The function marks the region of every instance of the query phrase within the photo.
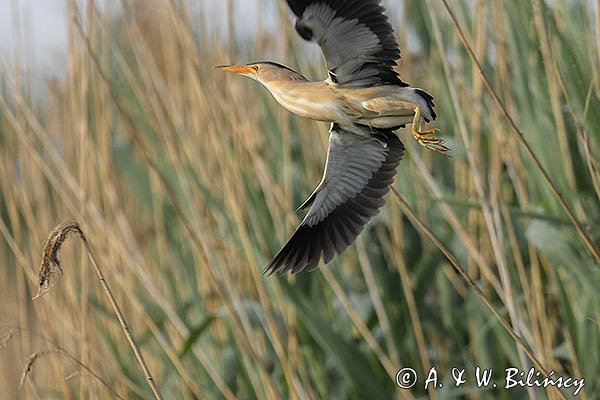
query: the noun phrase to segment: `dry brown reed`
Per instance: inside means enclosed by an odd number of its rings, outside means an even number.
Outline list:
[[[26,359],[21,375],[19,386],[22,387],[29,375],[35,363],[43,356],[54,354],[58,354],[69,359],[86,371],[108,390],[114,398],[124,400],[124,397],[118,393],[99,375],[86,365],[70,354],[65,350],[61,348],[54,348],[46,350],[34,352]],[[65,381],[73,378],[78,372],[74,372],[65,377]]]
[[[436,247],[440,250],[455,269],[468,285],[477,295],[493,315],[515,342],[525,353],[533,363],[543,374],[547,375],[549,370],[542,364],[525,343],[519,335],[503,317],[496,307],[491,302],[462,265],[458,262],[456,258],[443,244],[435,234],[410,206],[394,187],[392,187],[392,193],[403,210],[415,226],[419,228]],[[564,400],[567,399],[558,387],[551,386],[551,388],[557,396]]]
[[[410,366],[422,373],[434,365],[442,372],[457,364],[528,368],[532,365],[521,345],[483,304],[467,280],[460,276],[399,202],[389,197],[386,206],[351,249],[318,272],[291,277],[266,278],[259,273],[299,220],[293,209],[320,179],[327,149],[326,126],[288,115],[256,84],[220,75],[213,65],[270,59],[281,61],[316,79],[324,77],[317,50],[297,38],[284,0],[255,1],[272,18],[257,20],[257,33],[235,25],[245,0],[191,2],[170,0],[121,1],[123,15],[94,7],[94,2],[69,2],[67,66],[64,81],[53,83],[48,97],[39,101],[20,57],[0,68],[0,320],[3,324],[44,331],[51,344],[30,333],[7,341],[0,354],[0,384],[11,398],[37,398],[51,391],[65,398],[93,398],[105,390],[82,366],[76,379],[65,380],[73,363],[62,356],[47,356],[19,390],[21,360],[45,349],[65,348],[125,398],[150,397],[119,324],[105,323],[114,313],[104,305],[102,289],[83,268],[66,270],[59,289],[32,304],[42,233],[61,216],[70,215],[84,227],[115,292],[165,398],[374,398],[397,398],[444,397],[440,391],[400,391],[393,383],[395,369]],[[442,2],[416,0],[386,1],[404,53],[399,65],[403,79],[434,93],[440,117],[437,121],[454,152],[451,160],[415,148],[408,132],[399,131],[408,151],[393,185],[415,212],[436,236],[544,368],[575,377],[599,376],[600,362],[589,358],[589,347],[599,344],[597,264],[512,129],[502,109],[495,103]],[[579,1],[515,1],[479,0],[464,8],[450,2],[470,47],[508,110],[585,228],[597,239],[598,203],[598,96],[600,88],[598,40],[589,40],[600,25],[600,6],[587,16]],[[510,392],[460,387],[449,395],[493,399],[501,395],[532,396],[524,390]],[[86,253],[66,246],[61,251],[62,261],[87,265]],[[49,287],[61,272],[50,248],[44,282]],[[192,7],[222,3],[222,19]],[[591,380],[579,397],[592,398],[600,387]],[[535,392],[541,398],[558,398],[549,387]],[[572,16],[584,16],[586,24],[576,23]],[[540,52],[540,41],[549,42],[549,48]],[[529,20],[529,11],[543,9]]]
[[[42,256],[38,276],[39,287],[36,295],[33,300],[38,298],[48,291],[53,282],[53,279],[58,271],[63,272],[58,254],[63,244],[69,236],[77,234],[81,240],[85,240],[77,222],[70,220],[56,226],[49,234],[43,245]]]
[[[88,242],[87,238],[76,221],[70,220],[57,225],[50,233],[44,244],[42,254],[42,260],[39,273],[39,290],[34,299],[38,298],[48,291],[50,287],[57,270],[62,271],[61,265],[58,254],[65,241],[71,236],[76,234],[84,245],[87,254],[100,281],[102,287],[107,296],[124,334],[137,360],[156,399],[162,399],[157,386],[135,339],[132,334],[119,305],[104,276]],[[36,352],[32,353],[28,359],[24,368],[21,380],[22,385],[31,367],[39,355],[47,354],[48,350],[40,353]]]
[[[555,196],[569,219],[574,226],[581,237],[583,242],[597,262],[600,263],[600,249],[579,221],[567,201],[531,146],[526,138],[524,133],[517,125],[513,117],[490,82],[483,70],[483,68],[469,41],[466,37],[454,12],[446,0],[442,0],[445,7],[461,39],[485,85],[502,114],[507,120],[510,126],[542,175],[544,179],[550,187],[552,192]]]

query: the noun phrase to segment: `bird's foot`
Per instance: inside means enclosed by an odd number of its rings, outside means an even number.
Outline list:
[[[444,140],[439,138],[433,137],[440,130],[436,128],[428,130],[421,130],[421,112],[420,107],[416,107],[414,113],[414,117],[412,125],[412,132],[413,136],[419,144],[428,149],[444,155],[449,156],[448,152],[449,148],[445,146]]]
[[[428,149],[436,152],[441,154],[448,155],[449,148],[445,146],[445,142],[443,139],[435,137],[431,137],[441,130],[436,128],[428,130],[422,131],[412,128],[412,134],[415,139],[419,144]]]

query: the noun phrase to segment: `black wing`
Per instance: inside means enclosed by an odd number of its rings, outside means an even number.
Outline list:
[[[393,69],[397,65],[396,61],[400,58],[400,51],[393,31],[380,0],[286,0],[298,19],[295,26],[297,31],[305,40],[314,41],[320,45],[327,63],[331,80],[340,85],[361,87],[379,84],[392,84],[407,86]]]
[[[306,268],[315,269],[322,258],[327,263],[337,254],[341,253],[352,244],[368,222],[377,214],[384,203],[384,198],[393,182],[397,166],[404,155],[404,145],[392,131],[376,130],[373,136],[364,136],[342,130],[337,125],[333,125],[330,134],[330,143],[324,175],[322,181],[305,203],[299,208],[303,209],[310,206],[310,210],[293,235],[266,268],[266,272],[285,271],[298,272]]]

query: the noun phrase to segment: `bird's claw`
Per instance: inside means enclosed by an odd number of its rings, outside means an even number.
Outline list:
[[[444,155],[449,156],[448,152],[450,149],[445,145],[445,141],[441,138],[429,137],[427,136],[432,136],[441,130],[436,128],[428,130],[420,131],[412,128],[412,132],[413,136],[419,144],[428,149]]]

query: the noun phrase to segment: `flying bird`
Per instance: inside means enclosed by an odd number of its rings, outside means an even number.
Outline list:
[[[284,108],[302,117],[331,123],[329,134],[329,146],[324,174],[320,183],[298,210],[310,209],[295,232],[266,268],[267,272],[285,271],[298,272],[306,268],[315,269],[321,260],[327,263],[347,249],[384,204],[384,198],[393,182],[396,170],[404,154],[404,145],[393,132],[411,123],[413,137],[424,147],[442,153],[448,150],[443,140],[435,136],[436,129],[422,130],[422,122],[432,122],[436,117],[432,96],[423,90],[412,86],[403,81],[395,70],[400,53],[393,29],[390,24],[380,0],[286,0],[296,18],[295,29],[304,40],[316,42],[321,48],[328,68],[328,79],[314,83],[286,66],[273,62],[260,62],[243,65],[221,67],[224,71],[243,75],[261,83]]]

